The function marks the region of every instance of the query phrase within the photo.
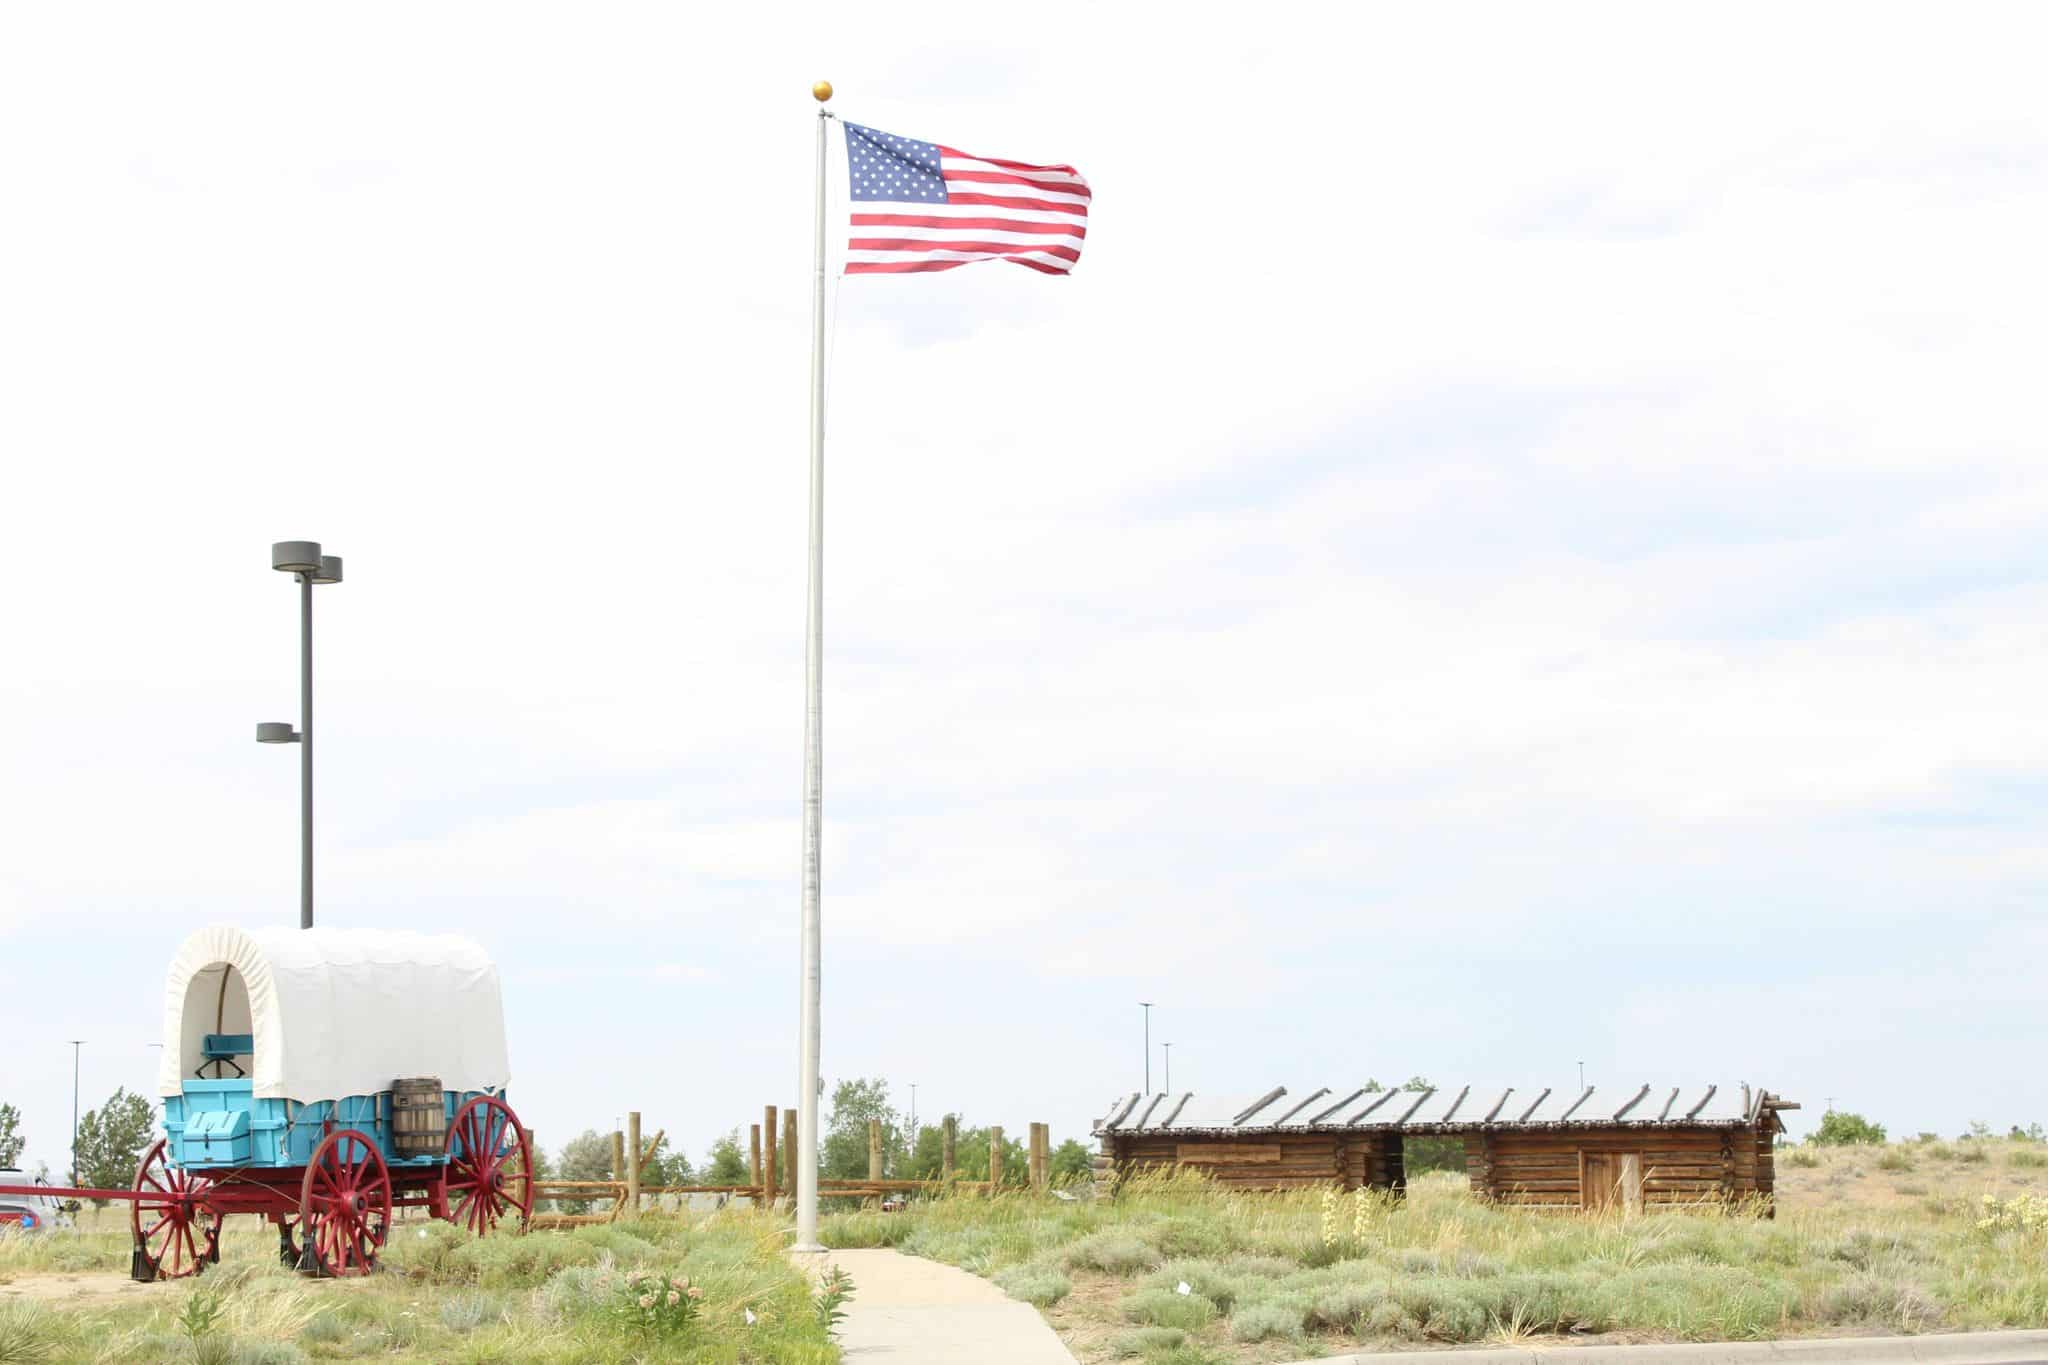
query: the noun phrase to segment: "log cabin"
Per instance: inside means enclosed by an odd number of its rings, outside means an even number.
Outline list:
[[[1472,1087],[1417,1090],[1320,1089],[1297,1097],[1281,1086],[1253,1098],[1211,1098],[1190,1093],[1121,1096],[1092,1129],[1101,1146],[1095,1164],[1099,1192],[1137,1169],[1180,1166],[1201,1170],[1223,1186],[1266,1190],[1334,1184],[1344,1188],[1406,1189],[1404,1142],[1415,1137],[1460,1138],[1472,1192],[1494,1202],[1550,1209],[1638,1211],[1656,1207],[1745,1205],[1773,1217],[1775,1137],[1785,1129],[1779,1114],[1800,1105],[1750,1086],[1642,1087],[1602,1096],[1591,1085],[1577,1093]]]

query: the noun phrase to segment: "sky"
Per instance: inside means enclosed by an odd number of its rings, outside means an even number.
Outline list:
[[[1799,1100],[1798,1134],[1832,1101],[1906,1133],[2048,1121],[2040,963],[2048,946],[2048,485],[2038,363],[2048,339],[2048,130],[2036,65],[2045,20],[2028,6],[1423,7],[1281,4],[1262,11],[1098,5],[1045,25],[933,6],[39,6],[0,13],[0,609],[0,1099],[23,1109],[31,1162],[64,1166],[74,1049],[84,1105],[153,1085],[164,967],[195,927],[297,921],[297,753],[253,744],[256,721],[296,718],[297,590],[267,565],[272,540],[318,539],[347,569],[317,596],[319,923],[469,933],[501,967],[516,1107],[548,1147],[637,1109],[691,1155],[795,1096],[814,79],[849,120],[989,156],[1077,165],[1095,187],[1087,251],[1071,279],[1005,266],[829,282],[823,1074],[887,1077],[901,1106],[1072,1138],[1145,1076],[1142,1000],[1151,1000],[1152,1084],[1218,1094],[1400,1081],[1612,1088],[1747,1082]],[[833,130],[829,236],[843,250],[844,153]]]

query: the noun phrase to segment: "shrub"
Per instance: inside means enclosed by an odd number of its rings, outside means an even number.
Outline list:
[[[1414,1337],[1420,1334],[1420,1324],[1398,1303],[1388,1298],[1372,1309],[1366,1324],[1369,1330],[1375,1334],[1385,1336]]]
[[[1875,1274],[1865,1274],[1826,1290],[1816,1308],[1816,1317],[1828,1323],[1880,1325],[1915,1333],[1940,1324],[1941,1310],[1916,1283],[1894,1280]]]
[[[443,1326],[458,1335],[473,1331],[486,1322],[502,1316],[494,1301],[483,1295],[475,1293],[457,1293],[443,1300],[439,1306],[439,1316]]]
[[[1185,1340],[1185,1333],[1178,1328],[1142,1327],[1125,1332],[1111,1342],[1111,1351],[1118,1357],[1134,1357],[1162,1351],[1180,1346]]]
[[[1245,1255],[1232,1258],[1227,1264],[1229,1270],[1244,1278],[1273,1279],[1292,1275],[1300,1268],[1295,1262],[1279,1257],[1267,1255]]]
[[[1327,1289],[1315,1297],[1310,1306],[1309,1323],[1315,1329],[1324,1331],[1362,1333],[1368,1328],[1373,1313],[1388,1303],[1387,1291],[1378,1285],[1344,1284]]]
[[[1890,1171],[1910,1171],[1915,1169],[1915,1164],[1908,1152],[1901,1148],[1887,1147],[1877,1160],[1878,1169]]]
[[[703,1290],[691,1284],[686,1276],[635,1270],[616,1283],[610,1304],[618,1320],[630,1330],[649,1336],[674,1336],[687,1331],[697,1316]]]
[[[1955,1153],[1955,1160],[1963,1164],[1985,1164],[1989,1159],[1989,1155],[1982,1143],[1973,1141],[1962,1144]]]
[[[1820,1165],[1820,1156],[1809,1148],[1794,1148],[1784,1154],[1784,1162],[1789,1166],[1803,1168],[1812,1168]]]
[[[2009,1164],[2014,1167],[2041,1167],[2048,1166],[2048,1154],[2026,1148],[2019,1148],[2010,1153]]]
[[[1144,1365],[1225,1365],[1224,1359],[1212,1351],[1194,1342],[1185,1340],[1177,1345],[1160,1350],[1148,1352],[1144,1358]]]
[[[1824,1116],[1818,1128],[1809,1140],[1819,1146],[1881,1144],[1886,1140],[1885,1129],[1857,1114],[1845,1111],[1829,1111]]]
[[[1121,1305],[1124,1316],[1135,1323],[1197,1331],[1208,1325],[1216,1316],[1216,1304],[1207,1297],[1192,1293],[1184,1295],[1172,1289],[1153,1288],[1141,1290],[1125,1298]]]
[[[1178,1260],[1169,1262],[1145,1281],[1145,1287],[1175,1289],[1182,1283],[1188,1284],[1192,1292],[1208,1298],[1221,1312],[1228,1313],[1245,1293],[1248,1286],[1245,1279],[1230,1273],[1214,1262],[1195,1260]],[[1292,1273],[1295,1268],[1290,1266],[1287,1273]]]
[[[53,1344],[43,1310],[35,1303],[24,1305],[9,1304],[0,1308],[0,1363],[7,1365],[27,1365],[50,1358]]]
[[[337,1345],[348,1340],[353,1334],[353,1328],[347,1319],[334,1311],[326,1310],[316,1314],[302,1329],[300,1335],[310,1342],[320,1345]]]
[[[1926,1153],[1930,1159],[1945,1162],[1954,1160],[1956,1154],[1953,1148],[1946,1143],[1937,1140],[1928,1145]]]
[[[1440,1340],[1458,1342],[1479,1340],[1487,1334],[1491,1325],[1487,1315],[1473,1303],[1451,1302],[1442,1305],[1425,1321],[1423,1329],[1426,1335]]]
[[[1159,1266],[1163,1258],[1157,1250],[1144,1242],[1126,1233],[1104,1232],[1085,1238],[1068,1248],[1065,1257],[1066,1267],[1097,1269],[1115,1275],[1127,1275]]]
[[[609,1289],[611,1273],[593,1266],[577,1266],[562,1270],[548,1280],[535,1296],[537,1306],[545,1316],[558,1320],[568,1319],[601,1309]]]
[[[1011,1268],[995,1275],[995,1283],[1011,1296],[1041,1308],[1050,1307],[1071,1293],[1071,1282],[1058,1268],[1047,1265],[1026,1265]]]
[[[1247,1304],[1230,1315],[1230,1340],[1235,1341],[1269,1341],[1276,1337],[1298,1338],[1306,1315],[1299,1304],[1283,1299],[1268,1299],[1263,1303]]]
[[[226,1358],[229,1365],[306,1365],[310,1358],[297,1346],[288,1342],[244,1342],[236,1344]]]

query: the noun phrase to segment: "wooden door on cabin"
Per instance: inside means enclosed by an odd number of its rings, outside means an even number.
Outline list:
[[[1599,1213],[1610,1212],[1641,1213],[1643,1192],[1642,1159],[1640,1153],[1598,1152],[1581,1152],[1580,1189],[1582,1206],[1586,1211]]]

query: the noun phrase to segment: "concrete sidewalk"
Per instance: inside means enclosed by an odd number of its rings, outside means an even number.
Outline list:
[[[1295,1363],[1300,1365],[1640,1365],[1761,1365],[1765,1362],[1794,1362],[1798,1365],[1834,1365],[1848,1361],[1876,1365],[1922,1362],[1932,1365],[2018,1365],[2022,1362],[2048,1364],[2048,1330],[1934,1334],[1905,1337],[1802,1339],[1765,1342],[1646,1345],[1561,1345],[1544,1348],[1504,1348],[1351,1354]]]
[[[828,1252],[827,1261],[850,1274],[854,1287],[838,1337],[852,1365],[1076,1365],[1075,1361],[1034,1307],[1009,1298],[988,1281],[955,1268],[888,1250],[849,1250]]]

